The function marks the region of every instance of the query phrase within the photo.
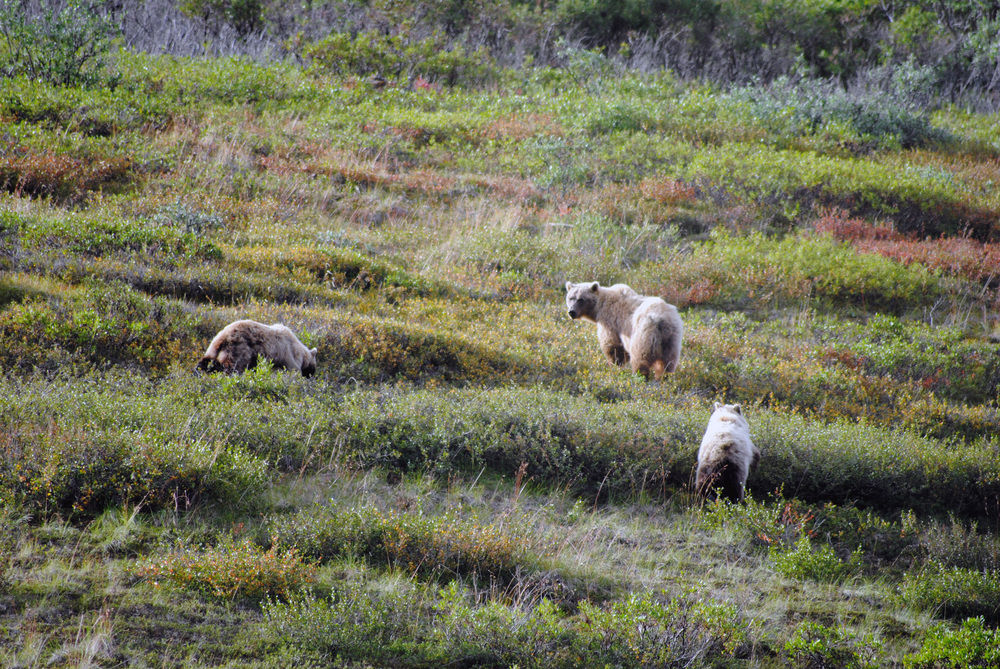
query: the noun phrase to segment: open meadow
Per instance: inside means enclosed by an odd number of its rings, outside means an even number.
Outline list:
[[[500,59],[448,33],[337,32],[289,40],[283,58],[154,55],[123,47],[93,15],[44,37],[7,6],[0,18],[0,380],[0,665],[7,667],[750,667],[931,669],[1000,666],[1000,116],[987,102],[931,99],[912,57],[878,85],[845,89],[830,78],[832,62],[804,62],[769,79],[733,81],[639,65],[624,43],[608,52],[554,39],[547,58]],[[678,306],[686,330],[678,371],[656,382],[605,362],[593,325],[567,317],[565,282],[623,283]],[[762,458],[743,505],[701,501],[692,492],[698,447],[715,402],[741,403]],[[311,379],[263,364],[241,376],[195,374],[195,367],[215,333],[238,318],[288,325],[319,357]],[[81,26],[98,36],[93,52],[40,66],[47,39],[68,41]],[[634,51],[652,46],[628,33]]]

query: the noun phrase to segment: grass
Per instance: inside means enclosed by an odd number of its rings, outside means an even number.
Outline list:
[[[422,37],[397,44],[419,78],[389,76],[385,86],[339,69],[338,55],[387,54],[394,42],[368,37],[318,43],[311,68],[228,59],[182,59],[122,53],[114,61],[116,88],[55,86],[9,76],[0,85],[0,117],[12,148],[0,154],[0,621],[0,659],[9,665],[140,666],[728,666],[984,666],[998,616],[997,316],[995,118],[952,108],[930,109],[880,93],[847,96],[809,81],[722,89],[665,75],[605,74],[577,77],[582,67],[506,69],[469,50],[434,54]],[[565,281],[623,282],[678,305],[686,325],[678,373],[655,384],[605,364],[592,327],[564,315]],[[742,402],[763,457],[744,506],[700,505],[689,489],[698,445],[713,401]],[[287,324],[320,355],[317,376],[307,380],[263,366],[239,377],[195,376],[193,367],[216,331],[239,317]]]

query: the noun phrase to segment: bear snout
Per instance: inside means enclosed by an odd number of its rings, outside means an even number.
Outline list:
[[[571,319],[576,319],[580,316],[579,315],[575,310],[572,309],[568,310],[568,314]]]

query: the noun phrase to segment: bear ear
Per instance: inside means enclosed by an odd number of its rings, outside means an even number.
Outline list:
[[[569,281],[567,281],[565,285],[567,292],[571,290],[573,286],[573,283]]]
[[[599,286],[599,282],[593,282],[590,287],[591,292],[598,292]]]
[[[733,405],[733,410],[737,413],[741,415],[742,415],[742,411],[741,404],[738,403]]]
[[[715,402],[714,404],[713,411],[722,408],[723,405],[719,402]]]

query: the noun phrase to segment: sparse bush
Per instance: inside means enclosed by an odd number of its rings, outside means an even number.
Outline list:
[[[0,432],[0,445],[5,463],[0,469],[0,494],[42,515],[64,513],[86,517],[96,515],[108,507],[142,503],[148,509],[185,508],[195,502],[218,502],[234,509],[253,509],[260,503],[261,488],[267,481],[266,464],[236,448],[223,445],[173,443],[150,436],[128,431],[69,425],[65,427],[36,428],[26,429],[17,437],[9,431]]]
[[[576,643],[588,663],[593,662],[606,666],[653,667],[688,667],[701,657],[731,656],[746,638],[746,630],[740,627],[741,620],[737,610],[732,605],[708,601],[690,602],[680,597],[663,603],[650,594],[632,594],[625,600],[612,603],[605,607],[597,607],[584,600],[580,606],[583,619],[579,626],[579,636]]]
[[[932,610],[945,617],[956,619],[979,616],[992,623],[1000,622],[1000,572],[993,570],[980,570],[949,567],[937,562],[930,562],[922,570],[907,572],[900,587],[900,597],[905,604],[918,608]]]
[[[318,599],[310,592],[289,596],[287,601],[266,601],[262,608],[264,620],[259,627],[263,634],[280,642],[319,652],[326,656],[364,660],[380,660],[409,655],[416,652],[414,640],[419,635],[421,618],[420,601],[406,584],[394,584],[393,588],[387,591],[365,588],[361,583],[348,582],[337,587],[328,600]]]
[[[1000,572],[1000,540],[994,535],[979,531],[977,522],[967,524],[953,516],[948,523],[935,523],[928,526],[920,535],[920,545],[926,553],[928,560],[941,565],[985,572]]]
[[[574,666],[569,660],[576,654],[569,648],[575,632],[565,624],[556,606],[544,599],[535,606],[526,609],[491,600],[477,606],[470,606],[467,598],[453,582],[441,595],[435,606],[438,616],[435,622],[434,634],[435,652],[442,658],[461,656],[475,658],[476,664],[530,667],[551,667]]]
[[[493,62],[486,49],[470,50],[461,44],[451,43],[441,34],[423,39],[411,39],[403,34],[389,35],[374,31],[364,31],[352,36],[347,33],[335,33],[323,40],[307,47],[304,56],[311,61],[314,71],[339,75],[365,75],[377,74],[394,80],[419,77],[452,85],[481,85],[495,79],[497,75]]]
[[[245,38],[264,29],[264,2],[260,0],[181,0],[180,7],[182,11],[203,21],[214,34],[218,35],[221,25],[227,24],[233,28],[238,36]]]
[[[32,300],[12,305],[0,314],[0,363],[8,370],[30,371],[36,366],[50,369],[64,362],[64,353],[74,360],[102,367],[115,364],[141,366],[152,371],[164,372],[179,355],[182,346],[191,341],[193,334],[190,318],[179,305],[163,298],[152,298],[112,283],[101,287],[92,285],[64,299]]]
[[[265,551],[247,539],[239,543],[225,541],[216,547],[200,551],[185,551],[171,554],[162,558],[151,558],[140,563],[131,570],[133,576],[151,583],[154,587],[169,585],[194,590],[216,599],[261,601],[270,598],[285,599],[314,580],[315,568],[302,564],[294,550],[282,551],[275,546]]]
[[[434,576],[479,578],[485,580],[509,581],[515,573],[529,565],[530,560],[525,539],[512,529],[501,524],[481,525],[447,517],[431,519],[415,514],[398,514],[392,511],[384,512],[374,508],[331,510],[306,512],[288,517],[277,517],[271,521],[269,532],[276,545],[298,550],[306,559],[324,561],[343,556],[359,557],[376,565],[386,564],[411,572]]]
[[[785,503],[767,504],[748,497],[744,504],[734,505],[720,499],[707,504],[699,520],[702,525],[708,529],[726,531],[734,534],[741,539],[760,546],[770,546],[775,550],[785,550],[816,534],[813,526],[816,516],[811,510],[794,501]]]
[[[79,158],[54,153],[38,154],[23,149],[17,151],[0,154],[0,188],[12,193],[74,201],[82,198],[89,192],[95,191],[118,192],[131,182],[132,166],[130,159],[119,156],[108,156],[96,158]]]

